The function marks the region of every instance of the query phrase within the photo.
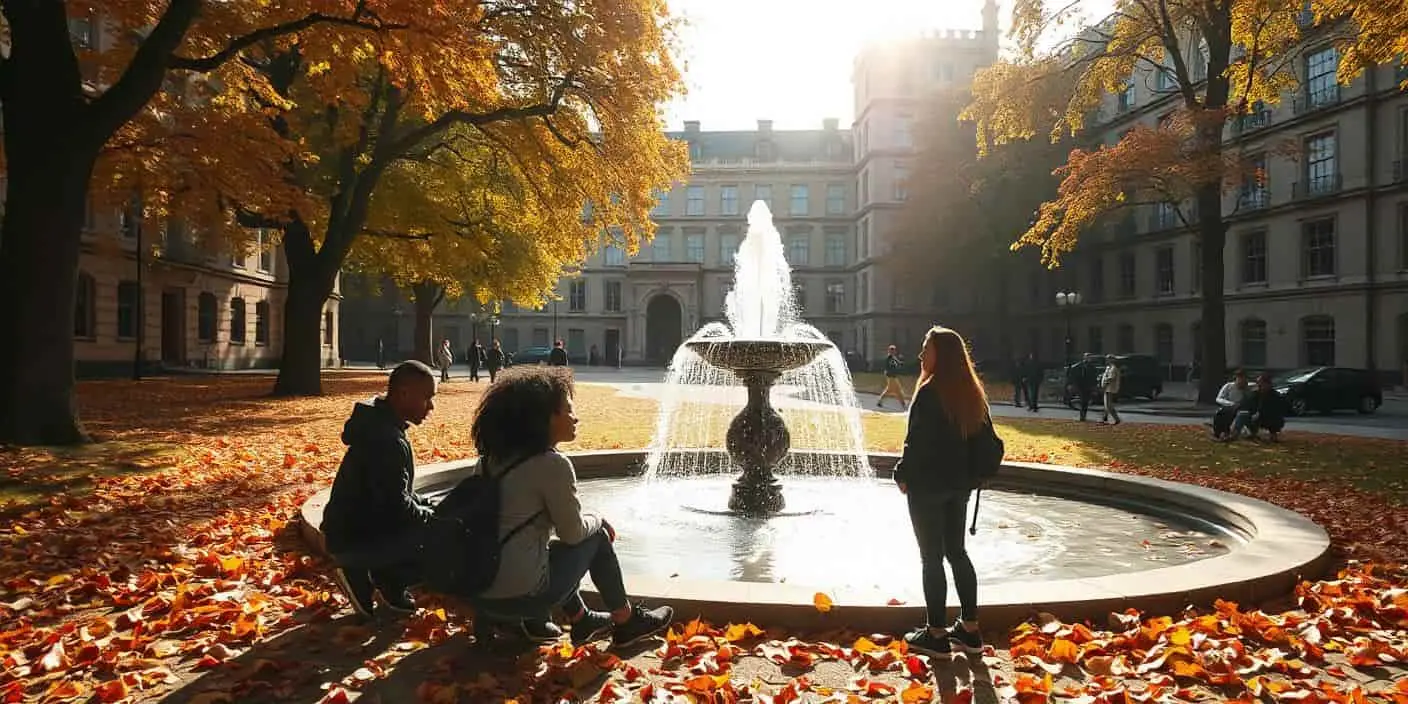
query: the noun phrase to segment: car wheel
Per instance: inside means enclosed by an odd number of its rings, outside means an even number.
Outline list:
[[[1360,414],[1373,414],[1379,406],[1379,402],[1372,396],[1365,396],[1361,398],[1357,409]]]
[[[1308,408],[1307,402],[1302,398],[1295,398],[1290,403],[1290,410],[1292,415],[1297,416],[1302,416],[1307,412]]]

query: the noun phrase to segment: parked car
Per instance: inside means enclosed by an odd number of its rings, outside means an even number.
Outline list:
[[[1273,379],[1274,388],[1286,398],[1293,415],[1301,415],[1312,410],[1327,413],[1337,410],[1355,410],[1362,414],[1373,414],[1382,404],[1382,393],[1375,375],[1367,370],[1338,367],[1319,366],[1296,369],[1277,376]]]
[[[1145,398],[1154,401],[1163,390],[1164,368],[1153,356],[1140,354],[1121,354],[1114,357],[1122,372],[1119,399]],[[1093,376],[1098,380],[1104,371],[1106,365],[1105,356],[1093,354],[1067,368],[1064,399],[1067,406],[1074,408],[1078,400],[1074,379],[1074,372],[1082,365],[1088,365],[1093,371]],[[1103,397],[1097,383],[1096,388],[1092,389],[1091,403],[1095,404]]]
[[[513,356],[513,362],[516,364],[528,364],[547,363],[552,348],[545,346],[534,346],[516,352]]]

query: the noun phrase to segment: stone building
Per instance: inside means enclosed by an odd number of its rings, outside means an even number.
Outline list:
[[[1261,105],[1226,126],[1227,146],[1264,163],[1265,182],[1250,180],[1226,194],[1224,213],[1231,213],[1225,251],[1226,339],[1229,365],[1257,369],[1283,370],[1306,365],[1338,365],[1379,370],[1386,380],[1402,379],[1408,368],[1408,135],[1408,97],[1397,88],[1405,69],[1390,65],[1376,67],[1346,86],[1335,82],[1340,55],[1328,36],[1310,35],[1295,64],[1300,87],[1274,105]],[[1069,314],[1075,351],[1148,353],[1167,363],[1175,374],[1199,358],[1201,285],[1196,236],[1170,204],[1141,207],[1111,228],[1085,234],[1079,250],[1056,272],[1031,277],[1010,293],[1024,312],[1020,343],[1053,361],[1063,356],[1065,318]],[[1172,85],[1148,68],[1135,76],[1126,93],[1107,96],[1099,118],[1102,141],[1113,143],[1134,123],[1153,125],[1177,105]],[[1067,310],[1057,306],[1056,291],[1079,291],[1082,303]],[[1289,143],[1299,148],[1292,157],[1282,146]]]
[[[287,276],[280,249],[258,231],[248,252],[234,252],[203,247],[177,223],[159,228],[141,220],[139,207],[111,210],[90,206],[83,237],[75,307],[75,371],[81,376],[128,374],[139,357],[146,369],[172,368],[248,369],[277,367],[282,354],[282,318]],[[116,36],[97,14],[69,19],[74,45],[100,51],[116,45]],[[322,319],[323,363],[330,367],[339,361],[337,326],[340,294],[336,292],[327,303]],[[0,176],[0,208],[3,204],[4,182]]]

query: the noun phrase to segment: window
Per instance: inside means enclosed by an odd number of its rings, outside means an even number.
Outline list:
[[[807,289],[804,281],[795,281],[793,284],[793,299],[796,308],[796,312],[800,314],[806,312],[807,300]]]
[[[1336,190],[1338,178],[1336,159],[1336,135],[1332,131],[1312,136],[1306,139],[1305,146],[1306,160],[1306,184],[1301,195],[1321,195]]]
[[[735,185],[726,185],[721,187],[721,214],[728,216],[739,215],[738,187]]]
[[[205,343],[212,343],[216,340],[217,320],[217,303],[216,298],[211,292],[202,292],[198,297],[198,326],[198,341]]]
[[[837,215],[844,214],[845,210],[845,188],[843,184],[827,184],[826,207],[826,213],[829,215]]]
[[[265,300],[261,300],[255,303],[255,341],[256,345],[266,345],[269,343],[270,321],[270,304]]]
[[[870,281],[868,273],[861,273],[858,280],[857,301],[857,310],[867,310],[869,305]]]
[[[669,193],[665,191],[656,191],[654,195],[657,199],[655,204],[651,211],[651,216],[662,217],[669,216]]]
[[[264,273],[272,273],[274,267],[276,243],[273,241],[272,230],[260,229],[257,233],[258,254],[257,271]]]
[[[567,353],[574,358],[586,357],[586,335],[585,330],[572,328],[568,330],[565,344]]]
[[[1174,336],[1173,325],[1166,323],[1159,323],[1154,326],[1155,350],[1155,358],[1160,362],[1166,364],[1173,362]]]
[[[862,171],[858,187],[858,199],[860,206],[870,202],[869,183],[869,169]]]
[[[733,266],[739,247],[739,236],[735,234],[720,234],[720,263],[724,266]]]
[[[771,210],[773,206],[773,198],[772,185],[768,184],[756,184],[754,187],[754,200],[764,202]]]
[[[1308,107],[1315,108],[1331,104],[1338,100],[1338,86],[1336,77],[1338,60],[1338,53],[1335,47],[1328,47],[1308,55],[1306,59],[1306,95]]]
[[[671,233],[665,232],[657,232],[651,242],[651,257],[653,262],[667,262],[671,261]]]
[[[1301,320],[1302,353],[1305,365],[1312,366],[1335,366],[1335,326],[1334,319],[1328,316],[1311,316]]]
[[[913,146],[912,125],[912,118],[908,116],[899,116],[896,121],[896,130],[895,135],[897,146],[908,148]]]
[[[1125,90],[1119,93],[1117,100],[1118,112],[1123,113],[1132,110],[1136,105],[1136,93],[1134,84],[1132,81],[1126,84]]]
[[[1105,278],[1103,268],[1103,258],[1097,255],[1091,261],[1089,273],[1089,290],[1088,294],[1090,302],[1097,302],[1103,300]]]
[[[1263,320],[1252,318],[1241,321],[1239,325],[1240,365],[1244,367],[1260,368],[1266,366],[1267,354],[1267,326]]]
[[[569,282],[569,312],[585,312],[587,307],[587,282],[583,279],[575,279]]]
[[[1247,172],[1243,179],[1240,190],[1238,207],[1248,209],[1262,209],[1268,207],[1269,201],[1266,185],[1267,164],[1265,154],[1260,154],[1252,157],[1248,161]]]
[[[1164,246],[1157,249],[1155,261],[1157,292],[1161,295],[1173,295],[1175,287],[1174,252],[1173,246]]]
[[[903,201],[907,200],[907,184],[909,177],[909,170],[906,164],[897,162],[894,166],[893,199],[897,201]]]
[[[1095,354],[1103,354],[1103,328],[1099,326],[1091,326],[1088,330],[1088,352]]]
[[[139,197],[135,196],[119,211],[119,229],[122,237],[128,239],[135,239],[141,226],[142,208],[142,203]]]
[[[1129,324],[1120,324],[1117,328],[1117,352],[1124,353],[1135,352],[1134,331],[1134,327]]]
[[[323,317],[323,345],[329,347],[333,345],[335,330],[334,314],[329,310],[325,310]]]
[[[687,234],[685,238],[686,249],[685,258],[686,262],[699,263],[703,263],[705,259],[705,238],[704,234]]]
[[[1307,278],[1335,276],[1336,272],[1336,261],[1335,222],[1333,218],[1324,218],[1303,223],[1303,275]]]
[[[607,266],[625,266],[625,253],[623,248],[615,244],[609,244],[605,247],[604,254],[604,264]]]
[[[1267,239],[1265,230],[1258,230],[1242,234],[1241,240],[1241,256],[1242,262],[1241,273],[1242,285],[1266,284],[1267,280]]]
[[[74,336],[80,338],[96,338],[95,312],[96,286],[92,276],[80,271],[77,281],[74,315]]]
[[[230,266],[234,268],[241,269],[246,268],[247,254],[242,245],[236,244],[230,256]]]
[[[704,186],[687,186],[686,216],[701,216],[705,214]]]
[[[622,283],[619,281],[607,281],[605,284],[605,310],[608,312],[620,312],[622,308]]]
[[[1203,266],[1201,251],[1201,244],[1199,240],[1195,239],[1191,242],[1190,248],[1191,250],[1190,255],[1192,279],[1193,283],[1192,291],[1197,292],[1201,290],[1203,274]]]
[[[827,314],[839,314],[844,312],[846,299],[844,282],[838,281],[831,281],[826,284],[826,296],[825,309]]]
[[[1134,252],[1125,252],[1120,255],[1119,262],[1119,293],[1122,298],[1133,298],[1136,293],[1136,258]]]
[[[793,266],[807,266],[809,263],[809,253],[810,237],[807,235],[793,235],[788,239],[787,258],[788,263]]]
[[[532,345],[536,347],[548,347],[550,344],[549,329],[535,326],[531,332]]]
[[[129,339],[136,338],[139,322],[141,299],[140,290],[134,281],[122,281],[118,283],[117,294],[117,337]]]
[[[790,214],[794,216],[804,216],[808,214],[809,210],[809,187],[804,184],[795,184],[791,186]]]
[[[825,243],[825,262],[827,266],[844,266],[846,262],[846,242],[844,233],[827,233]]]
[[[506,328],[501,331],[500,335],[501,347],[505,350],[511,352],[515,352],[519,349],[520,343],[520,330],[516,328]]]
[[[869,219],[865,218],[860,221],[859,226],[859,232],[858,255],[859,259],[863,260],[868,257],[869,233]]]
[[[230,303],[230,343],[235,344],[244,344],[246,340],[246,329],[247,325],[245,300],[241,298],[233,298]]]

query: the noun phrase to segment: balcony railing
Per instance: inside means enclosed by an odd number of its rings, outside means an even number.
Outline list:
[[[1177,214],[1171,210],[1157,210],[1150,214],[1147,223],[1147,230],[1150,232],[1158,232],[1179,227],[1181,223]]]
[[[1295,183],[1293,187],[1293,196],[1297,199],[1316,198],[1334,194],[1340,191],[1342,187],[1342,175],[1337,173],[1313,177],[1305,181]]]
[[[1339,84],[1325,86],[1303,91],[1297,95],[1294,101],[1294,110],[1296,114],[1303,114],[1338,104],[1341,98]]]
[[[1260,109],[1247,114],[1237,116],[1232,122],[1232,130],[1234,135],[1240,135],[1267,127],[1272,123],[1272,112],[1268,109]]]
[[[1238,201],[1238,210],[1260,210],[1269,207],[1270,201],[1269,191],[1265,187],[1261,188],[1244,190],[1239,194]]]

